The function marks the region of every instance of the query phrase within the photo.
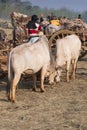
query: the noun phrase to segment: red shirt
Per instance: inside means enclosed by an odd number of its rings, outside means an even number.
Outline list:
[[[40,24],[36,23],[32,24],[31,22],[29,26],[28,24],[28,33],[31,35],[37,35],[42,28],[42,26]]]

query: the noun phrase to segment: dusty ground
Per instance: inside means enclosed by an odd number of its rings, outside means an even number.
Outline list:
[[[6,77],[2,80],[0,80],[0,130],[87,130],[87,56],[82,59],[82,60],[78,62],[78,67],[76,75],[76,80],[74,81],[70,81],[70,83],[66,83],[65,81],[65,77],[64,76],[61,82],[61,83],[51,86],[45,84],[46,92],[44,93],[40,93],[40,90],[38,86],[37,91],[38,92],[33,92],[32,89],[32,82],[26,81],[21,81],[19,84],[19,88],[17,92],[17,103],[15,104],[11,103],[7,101],[6,92],[5,90],[7,81],[7,77]],[[39,87],[39,82],[37,84]]]
[[[27,80],[25,81],[20,81],[19,84],[19,88],[16,95],[17,99],[17,103],[15,104],[11,103],[7,101],[6,92],[7,76],[3,79],[0,80],[0,130],[87,130],[87,56],[82,59],[82,60],[78,62],[78,68],[76,74],[76,80],[74,81],[70,81],[70,83],[66,83],[65,78],[65,76],[62,77],[62,81],[58,84],[56,84],[52,86],[45,84],[46,91],[45,93],[41,93],[39,87],[37,88],[37,92],[33,92],[32,89],[32,81]],[[11,31],[13,30],[6,30],[8,33],[8,37],[11,36]],[[40,85],[38,81],[37,83],[38,87]]]

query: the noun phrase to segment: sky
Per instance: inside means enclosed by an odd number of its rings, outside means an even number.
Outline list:
[[[81,11],[79,12],[86,11],[87,9],[87,0],[21,0],[24,1],[30,1],[32,4],[32,6],[36,5],[42,7],[40,8],[45,8],[43,7],[58,9],[63,8],[67,8],[74,11],[79,11],[77,12]]]

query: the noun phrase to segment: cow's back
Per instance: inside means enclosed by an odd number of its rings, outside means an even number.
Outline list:
[[[81,48],[81,42],[78,36],[73,34],[73,35],[68,36],[63,39],[64,40],[65,40],[63,43],[63,45],[65,49],[64,51],[69,50],[70,50],[71,54],[78,52]]]
[[[72,35],[70,35],[65,37],[61,39],[58,39],[56,43],[57,49],[57,54],[58,60],[56,61],[60,63],[57,64],[64,64],[64,62],[66,62],[68,60],[74,59],[78,59],[80,52],[81,46],[81,42],[78,36],[74,34]]]
[[[24,71],[28,69],[30,69],[35,73],[40,70],[43,65],[44,67],[44,65],[49,63],[50,59],[50,56],[48,44],[48,41],[44,36],[40,39],[41,40],[36,43],[30,44],[32,43],[26,43],[22,45],[18,46],[11,51],[10,54],[11,62],[12,66],[15,71],[17,70],[18,73],[22,73]]]

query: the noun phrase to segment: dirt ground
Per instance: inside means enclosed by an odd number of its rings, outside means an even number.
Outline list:
[[[17,96],[17,103],[12,103],[7,101],[6,92],[7,75],[4,79],[0,80],[0,130],[87,130],[87,56],[85,56],[82,60],[78,62],[77,70],[76,75],[76,80],[74,81],[70,81],[70,83],[66,83],[65,78],[65,76],[62,76],[62,81],[58,84],[53,85],[49,85],[45,84],[46,92],[42,93],[40,91],[39,87],[37,88],[37,92],[33,92],[32,89],[32,81],[27,80],[25,81],[20,81],[19,83],[19,87],[17,91],[16,98]],[[39,85],[39,80],[37,83],[38,87]]]

